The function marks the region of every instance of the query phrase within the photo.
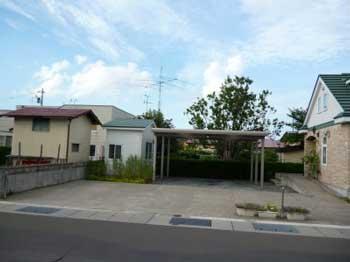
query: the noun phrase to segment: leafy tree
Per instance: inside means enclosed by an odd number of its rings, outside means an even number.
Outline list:
[[[140,116],[140,118],[145,119],[149,119],[154,120],[155,123],[157,127],[162,128],[174,128],[174,126],[172,122],[172,119],[165,119],[163,113],[157,110],[148,110],[150,111],[146,112]]]
[[[308,111],[304,109],[300,107],[301,108],[289,108],[289,113],[286,115],[292,119],[292,122],[286,123],[286,125],[290,127],[294,130],[298,130],[302,127],[306,117],[307,112]]]
[[[284,122],[269,118],[276,112],[275,108],[268,103],[267,98],[272,92],[265,90],[258,94],[253,93],[250,89],[250,85],[254,82],[248,78],[235,76],[234,79],[228,76],[222,85],[220,92],[210,94],[203,98],[198,98],[184,113],[190,116],[189,122],[194,128],[203,129],[246,130],[255,130],[257,131],[270,130],[273,135],[279,135]]]

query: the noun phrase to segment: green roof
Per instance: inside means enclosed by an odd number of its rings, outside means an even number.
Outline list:
[[[115,119],[104,124],[103,126],[106,127],[111,127],[130,128],[145,128],[150,125],[154,123],[154,121],[153,120],[141,119]]]
[[[342,107],[344,111],[345,112],[341,115],[344,116],[348,116],[350,113],[350,84],[346,85],[346,81],[350,80],[350,73],[344,73],[342,74],[320,74],[319,76],[327,86]]]

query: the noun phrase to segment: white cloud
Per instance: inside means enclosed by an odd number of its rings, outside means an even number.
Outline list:
[[[26,11],[21,7],[14,2],[15,1],[4,0],[0,0],[0,5],[6,8],[11,11],[23,16],[30,20],[35,21],[35,19],[32,14],[31,14],[27,11]]]
[[[47,96],[54,96],[58,94],[64,90],[60,89],[69,82],[69,77],[66,71],[69,68],[70,64],[67,60],[63,60],[58,62],[54,63],[50,66],[43,66],[39,71],[34,74],[34,78],[39,84],[33,88],[32,92],[37,93],[39,90],[44,89]]]
[[[202,91],[204,95],[211,93],[215,91],[219,91],[221,85],[226,77],[226,76],[231,75],[229,76],[239,75],[243,72],[244,64],[241,55],[233,55],[228,58],[223,63],[218,60],[213,61],[208,64],[204,71],[203,78],[203,86]]]
[[[44,66],[37,72],[33,76],[37,83],[31,91],[35,94],[43,88],[47,96],[68,99],[80,99],[92,97],[96,98],[103,96],[107,97],[116,95],[120,93],[127,94],[143,93],[143,85],[144,81],[152,81],[151,76],[149,72],[142,70],[134,63],[129,63],[125,65],[108,65],[104,62],[100,60],[92,63],[78,64],[78,71],[72,72],[72,66],[68,60],[61,60],[49,66]]]
[[[241,51],[252,63],[269,63],[283,60],[286,61],[321,61],[338,55],[344,52],[350,51],[350,21],[349,17],[350,9],[350,2],[346,0],[306,1],[302,0],[286,1],[258,0],[241,0],[241,6],[242,10],[248,17],[248,26],[253,34],[253,36],[245,45]]]
[[[132,92],[136,89],[143,90],[140,80],[151,80],[150,74],[146,71],[141,71],[135,63],[129,63],[125,66],[116,65],[112,66],[107,65],[102,61],[100,60],[94,63],[88,64],[79,72],[73,75],[69,93],[72,97],[77,98],[86,97],[92,95],[97,95],[101,92],[105,95],[111,93],[122,92]]]
[[[83,64],[87,61],[87,57],[85,56],[79,55],[79,54],[74,57],[75,62],[79,65]]]
[[[156,34],[174,39],[184,40],[188,40],[191,35],[187,26],[187,22],[168,6],[164,2],[154,1],[118,0],[75,1],[70,1],[42,0],[43,5],[50,14],[63,28],[65,32],[64,37],[74,42],[81,41],[82,38],[95,49],[104,54],[106,58],[115,60],[123,54],[135,61],[144,58],[144,53],[128,41],[128,34],[131,32],[135,33],[142,32],[146,34]]]

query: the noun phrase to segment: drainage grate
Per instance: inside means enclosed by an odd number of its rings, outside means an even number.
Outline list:
[[[212,223],[211,220],[205,219],[186,218],[179,217],[172,217],[169,222],[170,224],[175,225],[185,225],[196,226],[200,226],[211,227]]]
[[[272,224],[254,223],[253,224],[253,228],[254,226],[255,230],[264,231],[278,232],[293,233],[298,233],[298,231],[294,226],[288,225]]]
[[[46,214],[51,214],[56,212],[60,210],[61,209],[55,208],[45,207],[27,206],[26,207],[17,209],[16,211],[25,212],[33,213]]]

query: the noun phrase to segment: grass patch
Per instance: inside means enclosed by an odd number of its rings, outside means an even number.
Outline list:
[[[143,184],[147,184],[152,182],[153,181],[148,179],[142,178],[122,177],[114,176],[104,176],[88,175],[87,178],[87,180],[101,181],[113,182],[128,183]]]
[[[341,197],[341,199],[350,204],[350,198],[348,197]]]

